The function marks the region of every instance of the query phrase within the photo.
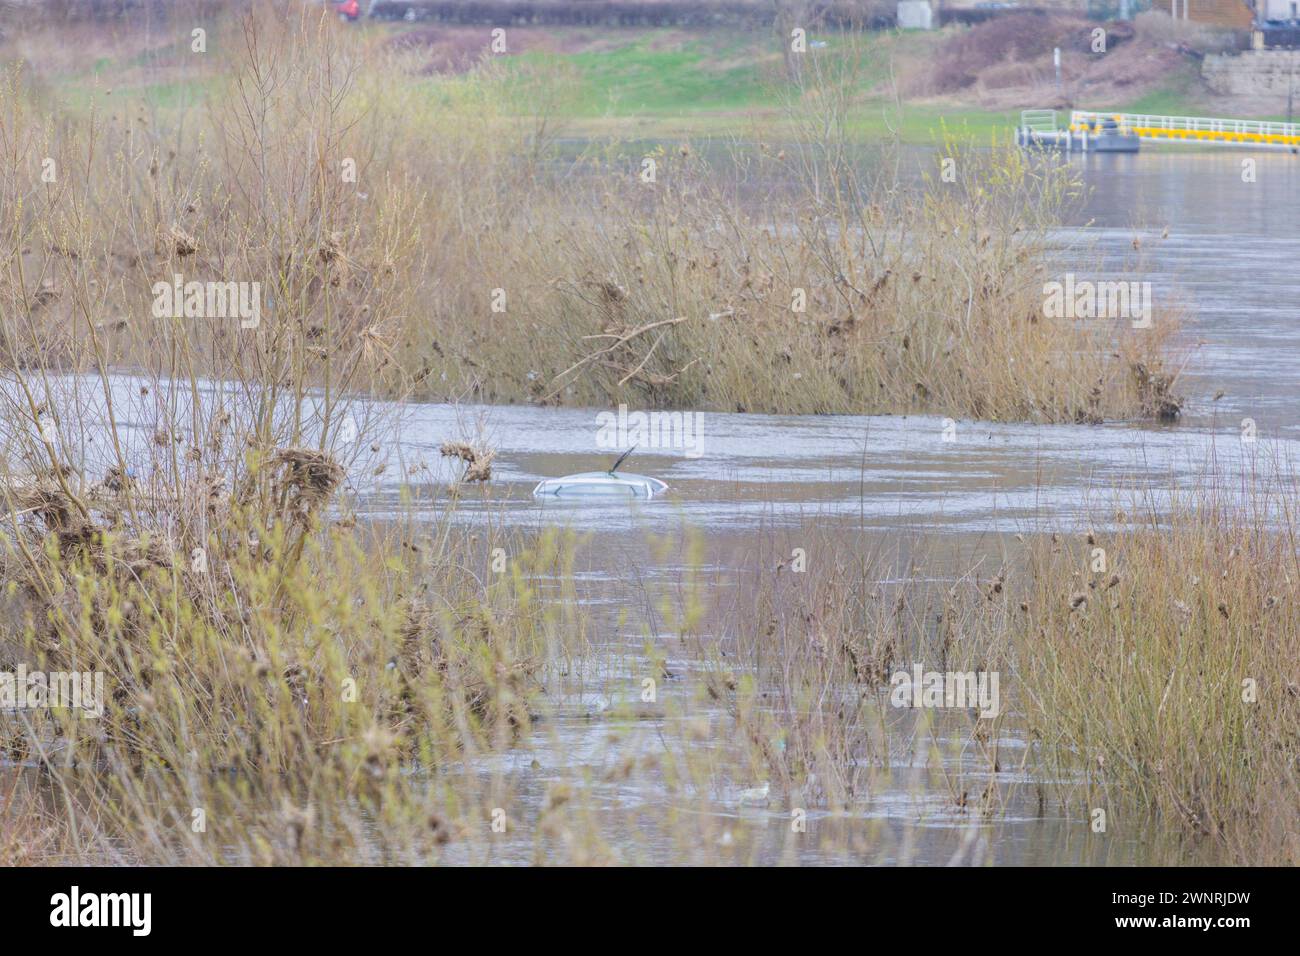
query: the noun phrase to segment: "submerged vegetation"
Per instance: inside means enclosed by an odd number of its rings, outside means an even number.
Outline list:
[[[1300,859],[1300,662],[1296,530],[1287,488],[1264,482],[1250,490],[1244,515],[1240,503],[1206,492],[1181,498],[1168,518],[1155,518],[1148,501],[1110,536],[1088,535],[1084,545],[1046,542],[1037,549],[1032,562],[1015,666],[1026,719],[1056,773],[1084,773],[1090,807],[1126,806],[1129,813],[1146,812],[1227,850],[1230,860],[1266,865],[1295,865]]]
[[[645,648],[628,652],[597,638],[572,589],[576,541],[547,534],[526,547],[496,532],[485,542],[447,522],[361,531],[349,521],[323,521],[329,478],[304,507],[272,512],[254,535],[246,511],[215,519],[204,567],[176,555],[158,532],[137,537],[125,516],[102,511],[70,541],[49,493],[44,511],[21,516],[6,539],[4,666],[107,673],[110,691],[97,720],[37,708],[0,713],[6,760],[41,770],[43,798],[23,776],[9,781],[7,798],[25,825],[1,836],[6,863],[72,861],[249,863],[491,861],[636,862],[637,852],[615,836],[647,809],[613,796],[634,780],[669,802],[655,823],[679,861],[757,860],[758,844],[734,844],[727,808],[753,799],[776,815],[829,813],[827,841],[916,759],[940,768],[950,816],[987,827],[1026,802],[1074,820],[1083,841],[1101,809],[1108,829],[1132,840],[1154,824],[1185,842],[1178,854],[1235,862],[1295,863],[1297,691],[1294,547],[1284,529],[1236,517],[1201,498],[1158,520],[1123,522],[1115,533],[1041,539],[1009,564],[934,586],[896,556],[870,552],[792,572],[785,543],[769,539],[734,586],[696,569],[670,593],[646,590]],[[897,709],[898,682],[917,665],[946,673],[1000,675],[1001,697],[944,710]],[[843,831],[844,850],[868,861],[902,854],[908,840],[876,824]],[[606,727],[600,754],[568,752],[571,720]],[[816,556],[837,554],[836,540],[803,528],[796,537]],[[510,549],[508,573],[492,575],[487,553]],[[518,770],[489,769],[509,756]],[[646,679],[663,687],[646,701]],[[764,780],[759,798],[741,788]]]
[[[1219,493],[1198,492],[1159,510],[1147,494],[1125,500],[1114,531],[1038,538],[1002,568],[967,573],[938,588],[917,585],[920,570],[878,553],[840,558],[820,573],[792,574],[777,548],[756,557],[753,587],[740,593],[724,643],[710,657],[709,687],[725,696],[752,763],[793,795],[791,805],[827,805],[845,812],[862,803],[918,735],[940,764],[953,765],[947,781],[955,806],[989,821],[1017,799],[1060,806],[1086,830],[1091,824],[1137,836],[1156,823],[1187,839],[1185,852],[1240,864],[1295,865],[1300,858],[1295,822],[1300,812],[1300,668],[1297,664],[1297,563],[1293,522],[1281,487],[1260,482],[1246,506]],[[985,713],[972,701],[939,731],[937,711],[902,721],[886,697],[916,661],[942,672],[1001,674],[999,713]],[[827,557],[839,549],[805,530],[796,539]],[[1020,732],[1031,742],[1027,752],[1003,744]]]

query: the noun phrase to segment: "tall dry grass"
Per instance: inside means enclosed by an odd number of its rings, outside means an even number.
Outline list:
[[[1104,831],[1128,840],[1147,833],[1178,841],[1173,857],[1252,865],[1294,865],[1300,857],[1297,748],[1300,714],[1296,600],[1297,550],[1289,478],[1262,464],[1254,478],[1229,492],[1221,488],[1167,498],[1142,493],[1096,523],[1109,531],[1037,536],[1012,549],[1001,567],[971,557],[967,570],[938,576],[919,569],[925,557],[886,553],[864,542],[857,548],[808,528],[754,548],[739,585],[728,589],[706,580],[692,583],[709,613],[685,617],[678,636],[706,662],[700,695],[728,712],[739,756],[730,772],[769,782],[788,804],[851,812],[888,784],[892,766],[940,768],[955,811],[994,820],[1011,800],[1037,800],[1040,812],[1064,812],[1084,839],[1098,838],[1096,810],[1105,810]],[[992,720],[969,708],[948,712],[895,710],[889,698],[891,678],[919,663],[927,671],[999,673],[1002,710]],[[806,553],[807,571],[792,567],[791,541]],[[961,555],[947,555],[946,564],[964,567]]]
[[[1212,491],[1181,497],[1168,512],[1142,503],[1116,532],[1077,541],[1045,542],[1033,553],[1025,612],[1016,628],[1016,672],[1026,719],[1054,777],[1080,782],[1071,789],[1081,806],[1106,809],[1111,824],[1138,830],[1154,817],[1224,852],[1238,863],[1294,865],[1300,858],[1297,746],[1300,729],[1300,618],[1297,614],[1297,556],[1294,514],[1285,485],[1263,483],[1247,488],[1245,502]],[[1103,549],[1106,569],[1101,571],[1096,549]]]
[[[0,260],[0,364],[0,495],[4,508],[0,553],[0,670],[103,673],[108,697],[97,720],[42,706],[0,711],[3,757],[44,776],[37,796],[6,786],[0,799],[42,826],[24,836],[0,830],[0,851],[7,862],[258,863],[426,861],[508,798],[509,783],[462,769],[474,754],[499,750],[529,727],[545,663],[582,638],[575,602],[539,598],[567,578],[571,547],[555,535],[526,542],[494,531],[462,532],[439,509],[437,522],[358,523],[348,470],[382,449],[396,423],[365,413],[353,399],[379,385],[402,392],[390,325],[412,310],[420,290],[404,280],[419,254],[415,191],[394,175],[386,188],[362,197],[326,171],[344,141],[364,145],[367,119],[354,98],[355,64],[330,25],[312,17],[276,34],[265,18],[233,22],[212,40],[234,62],[223,88],[225,109],[192,126],[161,129],[144,113],[93,112],[75,120],[49,104],[24,70],[6,75],[0,112]],[[178,273],[199,281],[261,282],[264,292],[260,324],[243,328],[238,317],[155,315],[152,285]],[[487,555],[498,546],[510,551],[510,571],[491,574]],[[41,181],[45,157],[55,159],[55,177]]]
[[[983,716],[973,707],[948,712],[899,710],[889,699],[895,676],[920,664],[925,671],[974,673],[999,671],[1005,639],[1004,606],[984,593],[991,585],[971,573],[940,587],[916,583],[916,569],[899,578],[880,553],[853,558],[834,557],[832,566],[813,574],[794,574],[784,561],[758,571],[754,599],[737,610],[734,638],[742,668],[715,659],[713,691],[729,701],[740,736],[745,740],[756,771],[809,804],[849,813],[886,785],[894,768],[920,766],[940,771],[954,812],[988,819],[997,815],[1014,786],[1006,777],[1000,787],[997,772],[1014,769],[1015,757],[999,752],[998,741],[1006,725],[1006,713]],[[816,551],[823,561],[839,550],[825,541]]]
[[[1083,421],[1157,415],[1177,375],[1168,349],[1176,323],[1166,314],[1152,330],[1135,331],[1124,321],[1082,323],[1043,316],[1043,285],[1049,278],[1049,232],[1076,196],[1077,185],[1064,168],[1044,166],[1010,148],[983,150],[951,144],[920,188],[907,188],[889,159],[872,159],[851,142],[833,88],[850,82],[839,72],[817,85],[812,69],[801,80],[812,87],[789,106],[801,144],[736,147],[719,168],[688,143],[622,155],[622,162],[592,157],[594,169],[565,183],[512,183],[509,192],[456,189],[444,198],[459,205],[442,219],[457,222],[508,197],[512,203],[467,240],[458,232],[432,254],[447,275],[482,277],[478,285],[457,282],[434,293],[431,322],[411,331],[410,352],[432,356],[426,380],[445,381],[444,389],[492,400],[669,406],[798,413],[931,411],[978,418]],[[956,183],[942,180],[941,159],[951,159],[959,173]]]
[[[487,57],[467,75],[428,77],[418,50],[389,44],[305,12],[273,18],[264,8],[241,20],[218,20],[203,58],[164,42],[142,58],[156,81],[200,77],[212,92],[190,109],[151,107],[149,95],[71,115],[30,75],[9,80],[6,148],[14,175],[9,194],[39,219],[75,214],[95,241],[76,244],[76,231],[57,223],[13,243],[27,250],[12,293],[25,322],[41,311],[51,356],[78,325],[101,328],[116,362],[135,362],[153,343],[140,320],[153,282],[176,273],[262,281],[273,295],[280,331],[260,356],[268,381],[293,362],[333,389],[369,384],[395,394],[593,405],[611,403],[799,413],[928,411],[977,418],[1076,421],[1154,416],[1167,410],[1177,368],[1169,353],[1174,317],[1160,315],[1153,330],[1132,330],[1124,319],[1082,322],[1044,316],[1050,233],[1078,192],[1067,168],[1040,163],[1011,148],[948,144],[919,178],[902,167],[916,157],[860,150],[849,130],[864,67],[852,36],[829,52],[812,51],[787,92],[785,113],[795,144],[733,144],[725,161],[685,144],[647,148],[593,144],[575,165],[554,152],[576,77],[559,60],[533,59],[516,65]],[[230,342],[217,333],[197,338],[211,375],[223,376]],[[78,272],[97,276],[99,295],[78,306],[62,288]],[[57,156],[66,171],[60,186],[35,188],[41,156]],[[377,362],[369,383],[338,371],[358,349]],[[338,313],[339,339],[321,340],[324,312]],[[22,46],[38,64],[41,39]],[[954,182],[942,176],[941,160],[953,160]]]

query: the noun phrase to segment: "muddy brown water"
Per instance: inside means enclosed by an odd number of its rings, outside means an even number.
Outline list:
[[[1035,777],[1015,759],[993,776],[969,747],[970,722],[938,711],[929,729],[918,730],[914,712],[886,713],[888,760],[876,756],[866,792],[843,813],[809,805],[804,833],[789,826],[799,795],[772,791],[767,806],[741,806],[740,791],[763,781],[721,776],[684,793],[653,772],[610,781],[607,769],[628,756],[664,755],[686,748],[683,710],[700,715],[699,701],[675,710],[671,695],[688,693],[700,665],[648,607],[694,571],[720,592],[746,573],[754,550],[796,547],[804,534],[817,547],[875,547],[898,554],[898,573],[926,573],[940,582],[982,563],[990,570],[1017,548],[1016,534],[1079,530],[1103,523],[1117,493],[1146,490],[1158,498],[1213,483],[1231,493],[1245,477],[1288,470],[1300,457],[1300,272],[1296,266],[1300,160],[1286,153],[1148,153],[1076,159],[1092,192],[1061,245],[1083,241],[1101,250],[1112,273],[1150,280],[1156,302],[1180,300],[1186,310],[1185,340],[1196,345],[1181,388],[1188,398],[1183,420],[1174,427],[1119,423],[1091,427],[951,422],[929,416],[789,416],[705,413],[690,447],[641,448],[623,468],[666,480],[670,493],[652,502],[535,503],[530,490],[541,478],[605,468],[619,449],[602,447],[597,409],[423,405],[375,409],[401,419],[376,452],[358,441],[350,482],[362,513],[377,520],[405,514],[403,479],[437,512],[448,507],[444,484],[453,476],[437,447],[448,438],[481,439],[498,451],[492,483],[459,497],[455,520],[536,529],[559,524],[585,533],[577,590],[598,623],[593,639],[600,652],[579,675],[558,667],[548,677],[543,719],[519,746],[466,769],[507,780],[518,798],[512,831],[463,841],[446,852],[450,862],[529,862],[541,846],[530,828],[549,786],[565,780],[584,790],[582,804],[615,859],[633,863],[699,862],[1132,864],[1206,861],[1213,853],[1143,824],[1092,834],[1083,808],[1044,798]],[[634,719],[616,715],[619,704],[638,697],[647,641],[658,644],[681,681],[662,682],[659,706]],[[993,782],[1000,789],[1000,809],[987,817],[961,808],[956,792],[980,790]],[[709,746],[727,747],[729,718],[720,706],[704,710],[716,735]],[[1012,718],[1003,725],[1001,748],[1014,755],[1028,746]],[[126,440],[146,444],[159,420],[144,412]],[[1257,441],[1241,441],[1243,418],[1255,422]],[[1254,182],[1243,179],[1243,159],[1255,160]],[[926,552],[924,572],[914,566],[916,548]]]

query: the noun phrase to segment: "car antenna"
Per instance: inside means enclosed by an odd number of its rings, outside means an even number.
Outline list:
[[[635,450],[636,446],[633,445],[619,457],[609,470],[608,474],[613,475],[616,470],[631,453]]]

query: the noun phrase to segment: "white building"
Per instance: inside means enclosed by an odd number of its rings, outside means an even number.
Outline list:
[[[1300,19],[1300,3],[1295,0],[1255,0],[1255,7],[1258,18],[1262,20],[1289,20]]]
[[[900,29],[918,29],[929,30],[934,28],[934,15],[929,0],[900,0],[897,5],[897,24]]]

